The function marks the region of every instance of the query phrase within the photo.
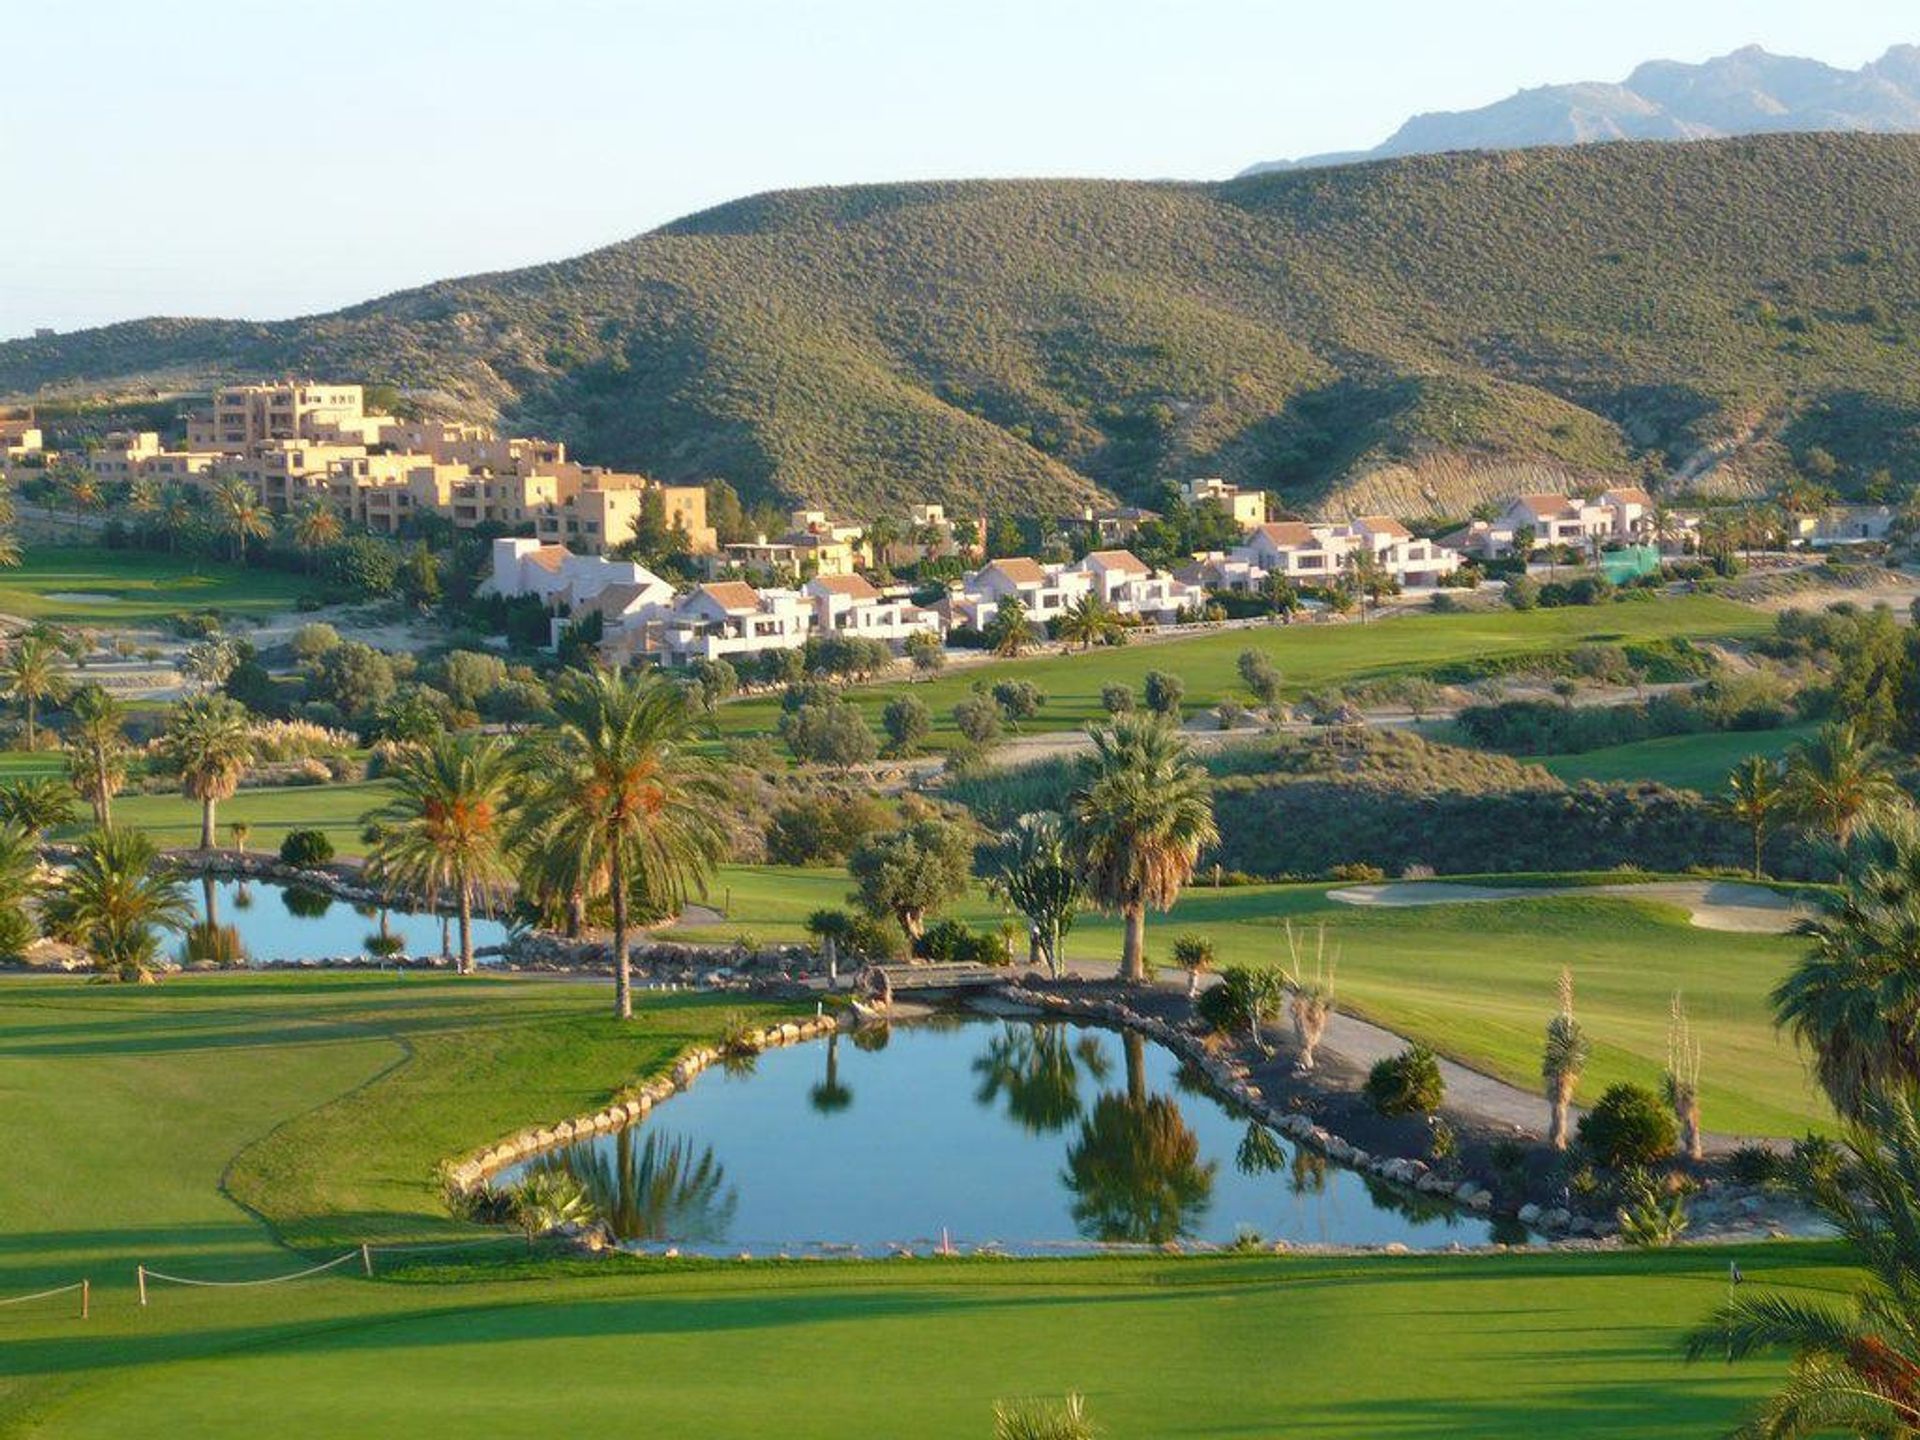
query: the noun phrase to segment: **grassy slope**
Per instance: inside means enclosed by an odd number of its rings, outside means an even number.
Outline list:
[[[1817,727],[1808,723],[1760,732],[1722,732],[1660,738],[1569,755],[1533,757],[1533,761],[1569,784],[1584,780],[1603,782],[1649,780],[1710,795],[1724,792],[1729,771],[1753,754],[1777,759],[1795,744],[1809,737]]]
[[[299,371],[398,382],[563,438],[590,458],[863,512],[916,497],[966,506],[1048,511],[1099,484],[1145,498],[1155,480],[1211,472],[1311,500],[1341,478],[1386,461],[1444,455],[1426,474],[1451,514],[1513,478],[1461,479],[1459,470],[1486,461],[1540,462],[1591,477],[1636,473],[1637,449],[1676,458],[1793,400],[1789,448],[1821,444],[1841,457],[1848,483],[1912,460],[1919,391],[1910,316],[1920,296],[1920,140],[1905,136],[1789,135],[1695,145],[1631,145],[1424,157],[1203,185],[1054,181],[875,186],[754,196],[558,265],[445,282],[327,315],[265,325],[155,320],[0,345],[0,391],[168,372],[170,383]],[[1395,491],[1418,505],[1419,483]]]
[[[229,616],[284,613],[306,586],[298,575],[238,567],[218,561],[178,559],[164,555],[86,547],[57,546],[28,548],[21,567],[0,571],[0,613],[66,624],[99,626],[152,624],[176,613],[214,607]],[[104,601],[55,598],[68,595],[97,595],[114,597]]]
[[[232,1276],[274,1273],[294,1263],[236,1197],[313,1243],[434,1230],[430,1159],[538,1115],[593,1101],[718,1013],[711,1003],[652,1007],[630,1038],[599,1018],[603,988],[419,979],[209,976],[143,992],[48,983],[11,988],[0,1014],[0,1087],[18,1124],[0,1190],[0,1296],[84,1272],[96,1276],[95,1316],[83,1329],[62,1301],[0,1310],[0,1434],[72,1437],[205,1436],[395,1434],[549,1425],[560,1395],[573,1425],[612,1430],[643,1414],[659,1433],[761,1437],[776,1414],[783,1434],[826,1437],[870,1430],[877,1414],[897,1433],[956,1438],[982,1433],[992,1396],[1084,1389],[1113,1435],[1510,1435],[1550,1417],[1556,1434],[1687,1436],[1724,1428],[1767,1371],[1682,1367],[1674,1337],[1719,1297],[1728,1252],[1380,1260],[1274,1258],[836,1266],[604,1265],[527,1272],[476,1264],[379,1284],[341,1274],[256,1291],[156,1289],[150,1310],[135,1309],[128,1274],[135,1258]],[[1779,1246],[1738,1252],[1750,1280],[1826,1288],[1841,1279],[1821,1247]],[[840,1381],[855,1354],[859,1383]]]
[[[392,788],[381,780],[306,786],[246,788],[218,806],[217,817],[223,844],[232,821],[246,821],[252,828],[248,841],[250,849],[276,849],[288,829],[317,828],[326,832],[340,855],[358,855],[365,850],[361,835],[366,814],[384,804]],[[163,846],[190,846],[199,842],[200,805],[176,793],[127,795],[115,800],[114,818],[147,831]],[[89,828],[83,824],[62,833],[78,834]]]
[[[1248,701],[1235,664],[1244,649],[1259,649],[1279,668],[1289,695],[1331,685],[1350,685],[1397,674],[1425,672],[1452,663],[1546,652],[1589,643],[1627,643],[1677,637],[1738,636],[1769,629],[1769,618],[1752,609],[1714,597],[1694,596],[1639,603],[1516,612],[1505,610],[1448,615],[1414,614],[1368,624],[1273,626],[1215,632],[1083,653],[1036,656],[959,671],[924,682],[895,681],[854,688],[847,693],[876,727],[887,700],[905,692],[923,700],[935,718],[936,740],[954,734],[950,710],[975,682],[1025,679],[1040,685],[1048,700],[1028,730],[1079,728],[1104,718],[1099,693],[1105,684],[1122,683],[1139,690],[1147,672],[1158,669],[1179,675],[1186,683],[1185,705],[1190,713],[1229,698]],[[778,697],[754,697],[724,704],[716,711],[723,734],[771,733],[778,721]]]

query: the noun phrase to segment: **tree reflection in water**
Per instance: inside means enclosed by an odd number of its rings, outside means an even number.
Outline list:
[[[597,1216],[619,1240],[670,1241],[691,1244],[724,1242],[733,1221],[739,1198],[709,1146],[696,1150],[693,1140],[649,1129],[636,1146],[635,1126],[614,1132],[612,1149],[588,1144],[570,1146],[538,1160],[535,1169],[566,1173],[576,1180],[593,1205]]]
[[[992,1109],[1004,1095],[1008,1114],[1031,1135],[1059,1132],[1083,1114],[1078,1082],[1083,1069],[1096,1084],[1105,1080],[1111,1068],[1094,1035],[1086,1035],[1074,1044],[1066,1027],[1057,1025],[1009,1024],[993,1037],[971,1067],[980,1080],[975,1099],[981,1105]]]
[[[1288,1163],[1286,1151],[1272,1131],[1258,1121],[1250,1120],[1236,1152],[1236,1168],[1244,1175],[1258,1175],[1276,1172]]]
[[[837,1033],[831,1033],[828,1038],[824,1078],[810,1090],[809,1097],[812,1108],[823,1116],[844,1110],[852,1104],[853,1092],[839,1081],[837,1048],[839,1037]]]
[[[1217,1165],[1199,1160],[1199,1140],[1172,1099],[1146,1093],[1144,1038],[1130,1032],[1122,1035],[1127,1075],[1126,1090],[1100,1095],[1069,1151],[1062,1179],[1072,1194],[1071,1213],[1083,1236],[1104,1242],[1165,1243],[1193,1233],[1210,1204]]]

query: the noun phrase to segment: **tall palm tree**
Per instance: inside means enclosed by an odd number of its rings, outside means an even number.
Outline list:
[[[310,572],[319,554],[342,539],[343,527],[338,514],[330,504],[320,499],[313,499],[303,504],[294,517],[291,534],[295,543],[305,554],[303,563]]]
[[[37,711],[42,702],[58,703],[69,691],[67,672],[62,668],[63,652],[57,637],[41,628],[26,631],[9,649],[0,664],[0,693],[21,705],[24,713],[27,749],[34,750],[37,744]]]
[[[212,496],[215,515],[220,531],[232,540],[232,559],[237,562],[244,561],[248,543],[253,540],[264,540],[272,534],[272,518],[256,491],[243,479],[234,475],[225,475],[215,481]]]
[[[1208,775],[1192,758],[1187,742],[1164,717],[1127,715],[1092,733],[1094,752],[1081,761],[1080,782],[1069,801],[1070,845],[1083,861],[1089,893],[1097,905],[1122,915],[1125,930],[1120,978],[1135,982],[1145,977],[1145,917],[1148,906],[1169,909],[1193,875],[1201,850],[1218,840]]]
[[[402,747],[390,773],[397,794],[371,818],[378,831],[370,856],[373,873],[387,890],[413,890],[436,901],[450,894],[457,907],[459,972],[470,973],[475,969],[471,929],[474,907],[510,876],[505,857],[506,814],[512,771],[509,752],[498,739],[442,734],[423,744]]]
[[[721,817],[725,788],[717,761],[694,750],[700,719],[683,687],[656,676],[605,671],[569,676],[556,698],[557,725],[527,754],[528,807],[550,816],[555,835],[565,835],[581,854],[581,874],[604,875],[611,906],[616,980],[615,1012],[622,1019],[632,1015],[628,906],[636,890],[658,905],[677,907],[703,883],[727,852],[728,838]]]
[[[1890,1083],[1920,1083],[1920,822],[1901,814],[1870,825],[1833,853],[1839,870],[1838,885],[1820,895],[1815,913],[1796,923],[1795,931],[1811,941],[1808,953],[1770,994],[1776,1021],[1814,1054],[1816,1075],[1840,1114],[1858,1115],[1874,1091]]]
[[[1081,1117],[1085,1110],[1078,1086],[1083,1067],[1096,1083],[1105,1082],[1110,1068],[1098,1041],[1089,1036],[1090,1044],[1076,1048],[1067,1027],[1053,1024],[1006,1023],[971,1065],[980,1082],[974,1097],[984,1107],[993,1107],[1004,1095],[1009,1115],[1031,1135],[1056,1133]]]
[[[129,512],[143,518],[151,517],[159,513],[163,502],[163,492],[158,482],[151,477],[141,476],[130,482],[127,493],[127,504]]]
[[[1788,756],[1782,790],[1783,809],[1799,823],[1844,845],[1859,827],[1876,816],[1904,805],[1904,794],[1882,761],[1880,748],[1863,738],[1851,722],[1837,721],[1824,724],[1814,737],[1796,746]]]
[[[1790,1290],[1731,1289],[1725,1302],[1686,1339],[1687,1358],[1724,1357],[1728,1363],[1766,1352],[1793,1356],[1787,1379],[1735,1435],[1774,1440],[1829,1434],[1894,1437],[1920,1435],[1920,1126],[1909,1091],[1872,1097],[1846,1142],[1852,1162],[1837,1173],[1811,1170],[1801,1180],[1806,1196],[1852,1248],[1866,1277],[1846,1310]]]
[[[202,804],[201,850],[212,850],[217,843],[216,808],[219,801],[232,797],[255,756],[255,739],[248,713],[238,702],[219,694],[203,694],[187,699],[175,707],[160,741],[160,753],[168,765],[181,777],[183,793]]]
[[[160,931],[184,931],[193,919],[192,907],[176,880],[162,870],[154,842],[140,831],[103,829],[90,836],[41,909],[50,932],[87,949],[99,971],[132,982],[148,976],[160,956]]]
[[[1067,849],[1059,815],[1047,811],[1022,816],[1016,826],[1003,837],[1005,850],[997,869],[986,881],[990,892],[1027,920],[1035,958],[1044,960],[1052,977],[1059,977],[1060,946],[1082,902],[1084,886],[1079,865]]]
[[[103,830],[111,827],[111,802],[126,780],[129,748],[124,731],[125,707],[99,685],[89,684],[76,691],[71,706],[74,722],[65,740],[68,779],[74,790],[92,807],[97,825]]]
[[[161,526],[167,536],[169,553],[176,552],[181,537],[192,529],[197,517],[197,502],[200,498],[199,494],[177,486],[169,486],[165,493],[159,514]]]
[[[1742,762],[1729,775],[1727,793],[1719,806],[1723,814],[1747,827],[1752,838],[1752,875],[1757,880],[1763,878],[1763,852],[1766,835],[1773,825],[1782,806],[1782,783],[1778,764],[1764,756],[1754,755]]]

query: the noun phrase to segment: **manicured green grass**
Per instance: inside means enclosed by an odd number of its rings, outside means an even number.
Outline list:
[[[1728,774],[1738,763],[1755,754],[1774,760],[1811,735],[1817,726],[1806,724],[1752,732],[1717,732],[1660,738],[1569,755],[1530,758],[1564,781],[1575,783],[1584,780],[1606,782],[1646,780],[1714,795],[1725,791]]]
[[[384,781],[355,781],[305,786],[245,788],[218,806],[217,817],[222,843],[228,841],[228,826],[235,821],[250,823],[249,848],[275,849],[289,829],[318,828],[330,837],[338,854],[345,856],[363,854],[365,846],[361,837],[366,815],[386,802],[393,791]],[[176,792],[119,796],[114,803],[114,820],[145,830],[163,847],[197,845],[200,831],[200,806]],[[67,834],[79,834],[87,825],[73,826]]]
[[[132,1266],[233,1280],[282,1273],[303,1263],[279,1239],[323,1258],[357,1241],[457,1234],[439,1210],[433,1162],[519,1125],[586,1107],[717,1024],[731,1001],[646,997],[631,1029],[607,1019],[605,984],[325,975],[189,977],[149,990],[16,980],[0,996],[0,1091],[9,1102],[9,1165],[0,1168],[0,1298],[88,1273],[96,1282],[92,1320],[74,1318],[69,1297],[0,1311],[0,1435],[49,1437],[426,1435],[478,1429],[519,1434],[565,1415],[570,1428],[715,1436],[983,1435],[995,1396],[1083,1390],[1112,1436],[1427,1435],[1695,1435],[1723,1430],[1769,1378],[1769,1367],[1683,1366],[1675,1338],[1720,1298],[1730,1255],[1754,1282],[1829,1289],[1845,1279],[1830,1248],[1800,1245],[1654,1254],[1383,1258],[1244,1257],[750,1265],[715,1262],[525,1262],[513,1241],[422,1269],[380,1254],[373,1283],[347,1269],[267,1289],[201,1290],[154,1282],[149,1309],[134,1304]]]
[[[933,714],[938,739],[953,735],[950,711],[976,681],[1031,680],[1049,697],[1039,717],[1027,723],[1028,730],[1079,728],[1104,718],[1099,694],[1106,684],[1126,684],[1138,692],[1148,671],[1163,670],[1183,677],[1189,713],[1231,698],[1248,702],[1235,665],[1242,650],[1259,649],[1279,668],[1289,694],[1431,670],[1450,663],[1547,652],[1587,643],[1622,643],[1679,637],[1721,637],[1758,633],[1770,625],[1765,615],[1722,598],[1694,596],[1639,603],[1516,612],[1503,610],[1450,615],[1413,615],[1365,624],[1275,626],[1214,632],[1162,642],[1033,657],[961,670],[924,682],[895,681],[851,689],[848,696],[876,727],[887,700],[905,692],[921,699]],[[723,734],[771,733],[778,722],[779,698],[759,696],[725,704],[716,713]]]
[[[1596,1049],[1581,1095],[1590,1099],[1617,1079],[1656,1085],[1666,1058],[1666,1029],[1672,992],[1682,990],[1705,1047],[1703,1093],[1709,1129],[1788,1136],[1831,1119],[1791,1043],[1774,1032],[1765,995],[1800,953],[1800,941],[1697,928],[1677,906],[1611,897],[1549,897],[1445,906],[1366,909],[1327,900],[1325,884],[1189,889],[1170,915],[1150,917],[1148,949],[1164,963],[1175,937],[1190,930],[1212,938],[1222,964],[1279,965],[1287,962],[1286,923],[1309,943],[1323,924],[1337,965],[1338,1004],[1529,1090],[1536,1088],[1541,1035],[1562,964],[1575,970],[1580,1010]],[[731,891],[732,911],[724,926],[671,930],[681,938],[718,941],[743,932],[763,941],[803,941],[805,917],[818,908],[847,908],[849,881],[843,870],[726,866],[711,893],[717,907]],[[1069,936],[1066,954],[1088,961],[1119,957],[1120,933],[1113,918],[1086,913]],[[946,912],[977,927],[996,927],[1005,913],[978,886]],[[1552,884],[1552,876],[1520,879]]]
[[[0,614],[80,625],[151,624],[177,613],[213,607],[228,615],[262,615],[283,612],[311,585],[298,576],[211,560],[178,558],[149,552],[49,546],[27,548],[21,566],[0,572]],[[75,596],[111,597],[81,600]]]

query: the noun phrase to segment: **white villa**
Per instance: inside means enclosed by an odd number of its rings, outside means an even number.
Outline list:
[[[1383,516],[1367,516],[1343,523],[1289,521],[1267,522],[1254,527],[1244,543],[1222,556],[1203,557],[1188,578],[1211,574],[1221,578],[1207,582],[1233,589],[1255,590],[1269,574],[1280,574],[1297,584],[1328,584],[1340,575],[1357,555],[1371,555],[1392,578],[1409,587],[1432,585],[1459,568],[1461,556],[1433,541],[1413,536],[1399,521]]]
[[[1095,551],[1073,565],[1044,564],[1027,557],[998,559],[963,577],[958,590],[948,598],[953,620],[983,629],[1007,600],[1018,599],[1035,624],[1055,620],[1088,596],[1096,594],[1120,614],[1162,621],[1172,621],[1179,611],[1206,603],[1203,588],[1170,574],[1156,573],[1129,550]]]
[[[1593,500],[1554,494],[1521,495],[1510,502],[1505,511],[1493,521],[1476,521],[1443,540],[1449,548],[1488,560],[1512,555],[1515,534],[1523,527],[1531,527],[1536,547],[1599,544],[1659,544],[1668,549],[1698,529],[1698,516],[1668,514],[1663,528],[1658,518],[1659,508],[1647,491],[1639,487],[1614,487]]]

